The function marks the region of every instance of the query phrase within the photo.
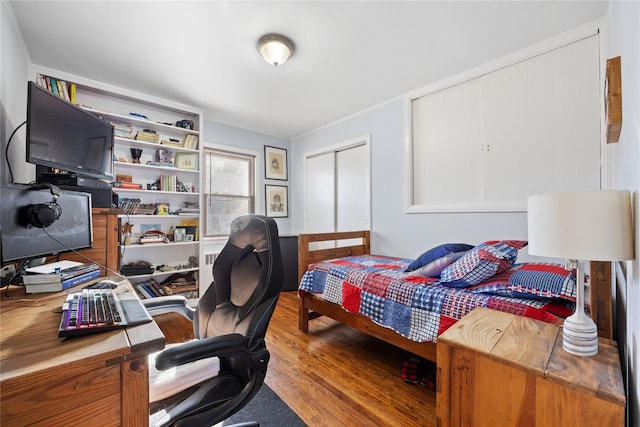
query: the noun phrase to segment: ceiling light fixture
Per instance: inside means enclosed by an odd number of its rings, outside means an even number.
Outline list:
[[[294,44],[288,37],[277,34],[266,34],[259,39],[258,44],[258,49],[267,63],[277,66],[285,63],[293,53],[294,49]]]

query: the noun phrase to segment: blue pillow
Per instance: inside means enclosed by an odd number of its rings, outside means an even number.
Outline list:
[[[448,243],[433,248],[427,251],[422,254],[412,262],[409,265],[405,270],[405,272],[410,272],[427,265],[437,260],[453,253],[464,252],[474,248],[474,246],[460,243]]]

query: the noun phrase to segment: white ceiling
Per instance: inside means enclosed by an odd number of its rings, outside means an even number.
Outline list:
[[[208,119],[285,138],[295,137],[460,72],[464,71],[605,15],[608,7],[606,1],[202,1],[40,1],[17,0],[9,3],[32,63],[201,108]],[[288,62],[276,68],[264,62],[257,51],[256,42],[264,33],[283,33],[294,41],[297,50]]]

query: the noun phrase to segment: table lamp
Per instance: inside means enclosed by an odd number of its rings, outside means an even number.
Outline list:
[[[592,356],[598,353],[598,342],[597,325],[584,311],[584,277],[582,265],[579,260],[600,261],[613,261],[634,259],[634,253],[630,195],[629,191],[584,191],[580,192],[551,193],[528,196],[528,253],[532,255],[568,259],[568,269],[576,269],[576,311],[565,320],[563,327],[563,347],[567,352],[581,356]]]

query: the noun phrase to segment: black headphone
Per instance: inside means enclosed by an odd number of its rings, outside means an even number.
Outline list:
[[[58,205],[57,200],[60,195],[60,189],[56,186],[49,183],[42,183],[42,185],[31,187],[31,189],[36,190],[45,188],[49,189],[53,197],[52,201],[47,203],[30,205],[27,214],[29,223],[34,226],[40,228],[45,228],[53,224],[62,214],[62,208]]]

